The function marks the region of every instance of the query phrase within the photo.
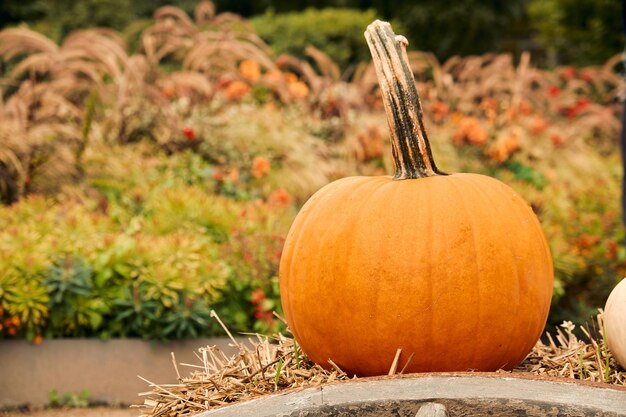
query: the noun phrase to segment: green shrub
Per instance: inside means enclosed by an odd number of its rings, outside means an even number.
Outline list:
[[[77,2],[66,0],[53,0],[40,2],[45,18],[36,22],[34,27],[38,30],[57,40],[61,40],[73,30],[94,27],[108,27],[120,30],[130,23],[133,17],[133,10],[132,3],[122,0],[84,0]]]
[[[348,65],[368,60],[370,56],[367,46],[363,40],[364,29],[376,18],[376,14],[373,10],[361,11],[350,9],[333,8],[319,9],[309,8],[302,12],[295,12],[280,14],[275,14],[270,11],[263,15],[250,20],[258,34],[279,54],[285,53],[301,58],[305,57],[305,47],[312,45],[329,55],[340,68],[345,69]]]
[[[34,341],[44,337],[139,337],[147,339],[175,339],[221,334],[221,330],[210,314],[213,308],[232,329],[242,331],[275,329],[278,324],[269,313],[278,308],[277,272],[283,237],[293,215],[286,207],[271,201],[236,201],[214,194],[212,187],[180,184],[188,175],[168,181],[173,171],[158,168],[137,173],[144,181],[137,179],[131,193],[133,205],[119,195],[127,195],[126,187],[134,182],[129,176],[127,186],[121,185],[120,194],[111,193],[108,198],[95,194],[60,203],[41,197],[29,197],[11,206],[0,207],[0,299],[0,337],[23,337]],[[262,305],[252,301],[254,290],[268,295]]]
[[[610,57],[623,51],[624,43],[621,16],[622,1],[616,0],[531,0],[528,5],[528,11],[532,28],[537,31],[537,39],[547,50],[556,54],[559,61],[579,65],[602,64]]]
[[[467,0],[460,2],[444,2],[435,0],[431,1],[410,2],[400,5],[397,11],[397,18],[407,30],[399,33],[405,33],[413,49],[435,53],[439,59],[443,60],[456,55],[475,55],[502,50],[502,43],[515,36],[514,32],[515,24],[519,22],[524,13],[523,0],[511,0],[504,2],[486,2],[478,0]]]
[[[91,392],[88,390],[83,390],[77,393],[71,392],[60,393],[55,389],[51,389],[48,394],[48,406],[52,408],[87,408],[91,403]]]

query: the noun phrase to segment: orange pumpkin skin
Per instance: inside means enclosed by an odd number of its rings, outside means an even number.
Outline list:
[[[552,295],[553,269],[549,249],[539,223],[530,206],[508,186],[490,177],[474,174],[455,174],[397,181],[389,177],[349,177],[334,182],[319,190],[304,206],[294,221],[286,240],[280,266],[280,290],[285,317],[297,341],[311,360],[328,368],[330,359],[350,375],[366,376],[387,374],[397,349],[402,349],[398,369],[402,369],[410,355],[415,353],[404,372],[452,371],[512,369],[522,361],[535,344],[545,325]]]
[[[316,193],[304,206],[294,221],[285,243],[280,268],[281,299],[287,321],[297,341],[310,359],[323,366],[330,367],[329,359],[349,374],[364,376],[387,374],[397,350],[402,349],[396,368],[408,372],[511,369],[520,363],[538,339],[547,319],[552,294],[553,270],[549,249],[539,223],[531,209],[511,188],[492,178],[475,174],[446,175],[436,167],[423,122],[421,105],[406,53],[406,39],[395,35],[388,23],[377,21],[369,25],[365,35],[372,53],[390,128],[392,151],[396,172],[394,177],[351,177],[333,182]]]

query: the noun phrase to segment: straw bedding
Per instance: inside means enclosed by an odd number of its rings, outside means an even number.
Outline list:
[[[269,337],[247,333],[248,342],[237,341],[223,325],[238,353],[230,357],[214,346],[201,347],[197,352],[198,364],[180,364],[192,370],[188,375],[181,375],[175,357],[171,357],[179,379],[174,384],[157,384],[146,380],[152,390],[139,395],[147,397],[140,407],[143,417],[177,417],[190,416],[209,409],[275,392],[350,379],[337,365],[331,362],[330,371],[310,362],[293,339],[280,334]],[[575,333],[575,326],[570,322],[563,322],[554,335],[546,334],[545,341],[540,340],[522,364],[511,372],[566,378],[626,386],[626,370],[621,369],[606,346],[602,331],[602,311],[591,323],[579,328],[580,338]],[[390,358],[390,375],[402,374],[405,369],[398,369],[399,350],[394,358]]]

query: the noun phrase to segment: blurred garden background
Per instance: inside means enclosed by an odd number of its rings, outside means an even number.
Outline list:
[[[441,2],[437,1],[250,1],[2,0],[0,10],[0,338],[25,338],[39,344],[44,338],[73,337],[172,339],[222,334],[209,312],[214,308],[231,330],[269,332],[281,329],[277,275],[283,240],[297,211],[312,193],[329,182],[348,175],[384,175],[392,172],[387,126],[363,32],[374,18],[392,20],[396,33],[405,33],[437,164],[447,172],[478,172],[502,179],[530,202],[542,224],[554,258],[556,281],[549,326],[568,320],[581,323],[593,316],[626,271],[626,254],[619,202],[622,172],[619,151],[623,90],[621,2],[617,0],[537,0]]]

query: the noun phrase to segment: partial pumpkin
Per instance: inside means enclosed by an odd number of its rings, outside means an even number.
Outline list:
[[[397,370],[407,372],[446,371],[490,371],[513,368],[522,361],[537,341],[545,325],[552,295],[553,269],[549,248],[537,219],[529,205],[508,186],[490,177],[474,174],[443,174],[435,165],[422,121],[422,110],[406,55],[404,38],[395,36],[388,23],[376,21],[367,28],[366,37],[373,55],[389,122],[396,173],[394,177],[349,177],[334,182],[319,190],[303,207],[293,223],[284,246],[280,267],[280,290],[285,317],[295,338],[309,358],[326,368],[333,362],[350,375],[366,376],[387,374],[397,350],[401,349]]]
[[[626,277],[613,289],[608,298],[605,307],[603,316],[604,328],[607,346],[622,368],[626,369]]]

